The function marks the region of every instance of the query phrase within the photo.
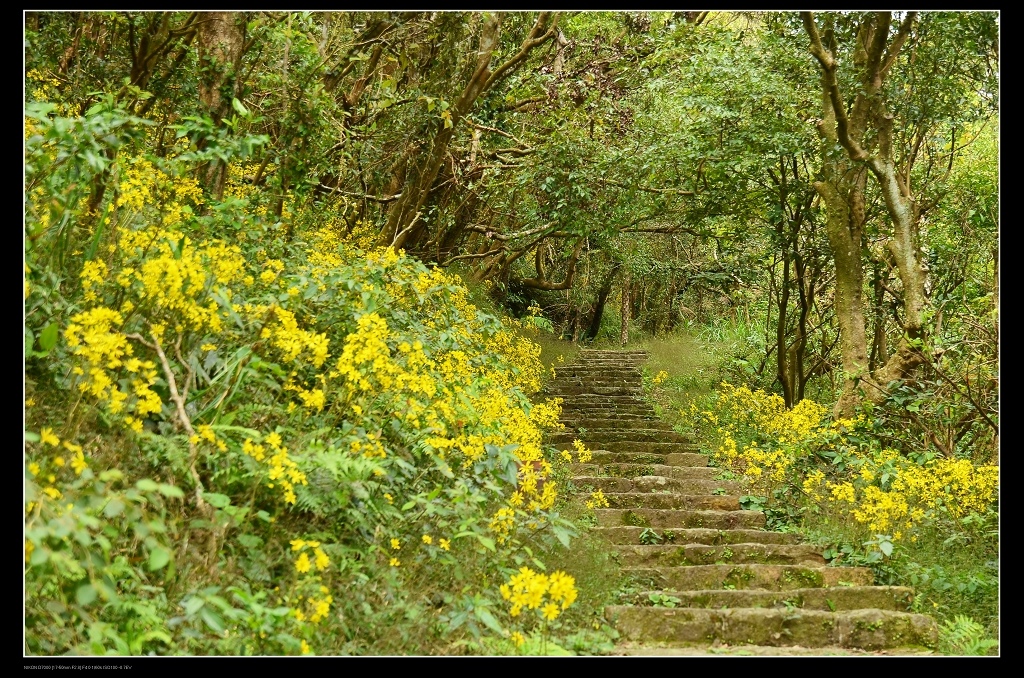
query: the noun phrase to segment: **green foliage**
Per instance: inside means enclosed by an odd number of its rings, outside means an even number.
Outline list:
[[[962,615],[957,615],[954,619],[946,621],[940,628],[940,649],[945,654],[963,656],[981,656],[989,654],[999,644],[996,639],[988,637],[985,628],[969,617]]]

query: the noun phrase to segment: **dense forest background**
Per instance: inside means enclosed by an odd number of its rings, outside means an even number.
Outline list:
[[[538,629],[591,652],[610,637],[599,610],[618,584],[585,534],[588,508],[557,488],[562,466],[541,435],[557,426],[558,404],[537,396],[552,367],[584,343],[645,346],[652,352],[648,394],[678,425],[698,431],[723,465],[751,478],[751,494],[779,525],[809,530],[846,562],[869,562],[883,579],[918,586],[922,609],[995,636],[998,628],[999,286],[999,14],[992,12],[785,13],[781,12],[25,12],[25,142],[26,654],[493,653]],[[802,439],[776,442],[788,462],[756,457],[745,444],[767,434],[764,422],[723,420],[738,407],[788,412],[805,401],[821,406]],[[549,583],[555,617],[509,617],[498,586],[525,565],[576,576]],[[846,437],[818,434],[840,421]]]

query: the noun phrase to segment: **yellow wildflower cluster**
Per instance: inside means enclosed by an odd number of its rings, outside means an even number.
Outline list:
[[[32,456],[33,460],[26,465],[30,474],[42,483],[42,494],[56,501],[63,496],[59,489],[55,486],[60,475],[66,470],[72,471],[75,476],[80,476],[88,466],[82,447],[69,441],[61,442],[60,438],[48,426],[40,430],[38,446]],[[26,513],[35,507],[33,501],[26,508]],[[46,447],[54,448],[50,454],[46,454]]]
[[[295,504],[296,498],[294,490],[296,485],[308,485],[306,476],[289,456],[286,448],[282,445],[280,436],[275,432],[266,436],[265,441],[270,447],[271,455],[267,457],[267,451],[262,444],[258,444],[247,438],[243,443],[242,452],[259,462],[265,463],[268,468],[269,488],[279,488],[284,502],[288,504]]]
[[[295,563],[296,570],[301,573],[308,573],[314,564],[317,571],[324,571],[330,564],[330,560],[321,547],[320,542],[311,540],[295,539],[290,542],[292,551],[301,553]],[[314,557],[312,563],[306,550],[308,548],[312,552]]]
[[[587,508],[592,510],[598,508],[608,508],[610,505],[602,490],[597,490],[591,493],[590,499],[585,502]]]
[[[715,412],[699,412],[693,405],[689,414],[717,427],[719,442],[716,457],[750,479],[752,490],[770,498],[776,486],[787,481],[801,488],[809,501],[827,503],[874,533],[891,533],[894,538],[910,533],[926,518],[935,517],[941,507],[954,519],[985,510],[993,502],[998,484],[998,467],[974,465],[966,459],[944,458],[920,464],[892,449],[863,448],[851,443],[851,434],[868,424],[863,416],[826,422],[826,408],[806,399],[787,412],[779,396],[722,383]],[[823,470],[795,463],[812,450],[843,454],[846,469],[828,481]]]
[[[539,609],[544,620],[553,621],[576,600],[577,594],[574,578],[562,571],[556,571],[549,576],[542,573],[538,573],[524,566],[505,583],[500,586],[500,591],[503,598],[511,604],[509,612],[512,617],[518,617],[524,608],[532,610]]]
[[[508,507],[502,507],[493,515],[489,527],[496,535],[497,542],[500,544],[505,542],[510,536],[515,524],[515,509]]]
[[[666,371],[662,370],[655,375],[652,380],[653,384],[657,385],[663,383],[667,379],[669,375]]]
[[[577,453],[577,458],[579,463],[589,463],[592,459],[593,453],[578,439],[573,440],[573,446]]]
[[[859,455],[860,468],[854,480],[838,483],[826,483],[831,500],[848,505],[845,509],[855,520],[875,532],[909,533],[926,518],[935,516],[938,509],[943,508],[956,520],[968,514],[982,512],[993,502],[998,485],[998,466],[974,466],[969,460],[950,458],[933,460],[921,465],[898,455],[895,451],[886,449],[872,455]],[[883,476],[891,476],[887,491],[879,485]],[[809,476],[805,488],[817,481]]]
[[[118,329],[124,323],[121,314],[102,305],[73,316],[64,334],[68,345],[79,361],[72,368],[72,374],[78,379],[78,389],[89,394],[106,407],[109,413],[116,415],[125,414],[125,424],[137,431],[141,431],[143,418],[148,414],[161,412],[162,403],[159,395],[150,388],[157,380],[156,366],[154,362],[133,357],[134,349],[127,336]],[[119,384],[122,371],[128,375],[130,390],[122,390]]]
[[[178,177],[169,176],[144,157],[136,156],[121,162],[121,179],[117,198],[114,202],[114,209],[126,209],[137,213],[152,205],[160,205],[162,211],[160,225],[164,227],[172,227],[186,220],[193,212],[192,206],[202,205],[203,199],[202,189],[195,178],[186,176]],[[111,217],[107,216],[108,225]]]

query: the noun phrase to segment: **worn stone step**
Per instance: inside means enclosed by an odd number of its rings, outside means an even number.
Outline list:
[[[629,441],[606,441],[600,445],[601,449],[611,452],[638,453],[646,453],[667,455],[673,453],[696,453],[699,448],[692,442],[661,442],[641,441],[637,442]]]
[[[614,417],[628,426],[637,420],[648,421],[656,420],[656,415],[650,408],[637,407],[608,408],[586,407],[567,408],[563,407],[563,419],[572,421],[586,427],[588,422],[603,420]]]
[[[739,497],[726,495],[688,495],[671,492],[661,493],[639,492],[626,492],[624,493],[608,493],[604,495],[608,502],[610,508],[629,508],[703,510],[740,511]]]
[[[611,544],[641,544],[640,537],[645,531],[653,532],[667,544],[683,545],[688,544],[714,545],[763,543],[768,544],[795,544],[799,542],[799,536],[791,533],[770,532],[762,530],[734,528],[728,529],[661,527],[653,528],[627,525],[592,528],[592,532]]]
[[[581,487],[589,487],[606,493],[641,492],[659,492],[665,490],[683,494],[729,495],[738,496],[745,487],[742,483],[735,481],[722,481],[697,478],[681,479],[653,475],[631,478],[591,475],[574,475],[571,480],[575,485]]]
[[[630,384],[639,386],[643,385],[642,375],[635,371],[621,371],[617,372],[601,371],[574,371],[558,373],[549,383],[563,385],[567,384],[600,385],[608,384],[613,385]]]
[[[614,442],[676,442],[694,445],[692,436],[677,433],[669,430],[648,429],[641,426],[627,429],[610,429],[596,430],[583,426],[585,439],[595,443]]]
[[[621,430],[641,426],[645,429],[651,430],[674,431],[673,426],[669,423],[654,419],[643,420],[641,424],[631,419],[626,420],[622,418],[612,419],[589,419],[584,422],[577,418],[570,418],[564,417],[559,420],[563,425],[574,429],[581,425],[589,431]]]
[[[618,383],[627,383],[643,386],[642,374],[635,370],[588,370],[560,371],[556,370],[556,375],[548,384],[577,383],[601,383],[605,382]]]
[[[826,564],[819,549],[809,544],[782,544],[739,543],[730,545],[672,544],[644,545],[617,545],[616,550],[623,565],[638,566],[674,567],[679,566],[742,563],[760,563],[813,566],[820,567]]]
[[[671,466],[706,466],[708,462],[708,456],[696,453],[675,453],[671,454],[638,452],[614,452],[606,450],[593,450],[592,461],[597,464],[659,464]],[[570,449],[572,445],[555,446],[562,449]]]
[[[873,649],[919,645],[928,647],[936,644],[938,635],[935,621],[926,615],[878,609],[854,610],[837,612],[814,610],[792,610],[765,608],[749,608],[713,609],[610,606],[604,612],[624,640],[636,640],[702,643],[713,642],[759,645],[798,645],[808,647],[832,646]]]
[[[721,472],[719,468],[707,466],[671,466],[653,463],[643,464],[618,463],[598,464],[574,464],[570,465],[570,472],[575,476],[605,476],[625,478],[629,479],[646,476],[657,476],[683,480],[690,479],[698,479],[710,481],[715,480]],[[745,487],[745,483],[741,480],[721,481],[738,483],[740,487]]]
[[[569,397],[595,395],[617,397],[634,397],[642,393],[642,389],[638,387],[614,386],[557,385],[545,387],[541,392],[543,396],[568,398]]]
[[[639,592],[631,596],[630,605],[652,606],[651,593],[678,598],[677,607],[718,608],[742,608],[769,607],[840,611],[860,609],[881,609],[908,612],[913,601],[913,589],[908,587],[888,586],[838,586],[826,588],[807,588],[782,591],[756,590],[710,590],[688,591],[664,590]]]
[[[873,576],[871,570],[865,567],[812,567],[800,565],[758,564],[683,565],[678,567],[634,566],[623,567],[623,571],[640,581],[650,584],[650,588],[684,590],[721,589],[725,588],[785,590],[839,586],[841,581],[851,585],[873,585]]]
[[[735,528],[748,529],[756,529],[765,526],[765,517],[762,511],[681,510],[665,509],[621,509],[609,508],[595,510],[598,526],[607,527],[620,526],[649,527],[658,529],[665,528],[708,528],[716,530],[727,530]]]

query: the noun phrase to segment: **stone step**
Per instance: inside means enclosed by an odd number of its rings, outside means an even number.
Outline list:
[[[610,410],[611,417],[616,417],[616,408],[632,409],[643,408],[653,412],[653,407],[642,400],[629,395],[613,395],[579,394],[571,398],[563,398],[563,407],[572,410]]]
[[[627,386],[553,386],[541,390],[541,397],[558,397],[563,398],[592,397],[596,395],[611,397],[635,397],[640,394],[640,389]]]
[[[691,442],[657,442],[643,441],[639,442],[621,441],[609,441],[600,443],[600,449],[607,452],[639,454],[654,454],[666,456],[675,453],[696,454],[699,448]],[[567,443],[553,443],[556,448],[563,449]],[[587,437],[584,435],[582,440],[586,441]],[[701,455],[706,459],[708,455]]]
[[[877,649],[915,645],[932,646],[937,642],[937,625],[929,616],[888,610],[871,609],[834,612],[815,610],[792,611],[768,608],[736,608],[715,610],[691,608],[608,606],[604,615],[613,623],[623,640],[634,640],[703,643],[715,642],[760,645],[796,645],[808,647],[838,646],[865,649]]]
[[[703,494],[708,495],[725,494],[739,496],[744,488],[742,483],[735,481],[721,481],[696,478],[680,479],[653,475],[630,478],[607,476],[577,475],[572,477],[572,482],[579,487],[590,487],[605,493],[658,492],[665,490],[685,494]]]
[[[626,420],[622,418],[612,419],[591,419],[583,421],[579,419],[563,417],[559,421],[567,427],[576,428],[581,425],[589,431],[613,431],[640,426],[648,430],[674,431],[673,426],[669,423],[653,419],[642,420],[642,424],[632,419]]]
[[[646,476],[657,476],[683,480],[695,479],[714,481],[721,471],[719,468],[707,466],[671,466],[653,463],[647,464],[610,463],[606,464],[574,464],[570,465],[570,470],[574,475],[583,476],[606,476],[631,479]],[[743,481],[718,481],[739,483],[741,487],[745,486]]]
[[[608,527],[594,527],[592,531],[611,544],[633,545],[641,543],[640,537],[645,531],[653,532],[667,544],[684,545],[692,544],[713,545],[762,543],[767,544],[797,544],[800,538],[794,534],[751,529],[673,528],[653,528],[625,525]]]
[[[763,563],[820,567],[826,564],[819,549],[809,544],[782,544],[739,543],[727,545],[704,545],[698,544],[620,545],[615,548],[623,565],[638,566],[675,567],[679,566],[742,563]]]
[[[580,371],[575,371],[571,373],[563,372],[548,383],[560,385],[572,384],[593,385],[615,385],[630,384],[642,387],[643,383],[642,375],[635,371],[622,371],[614,373],[603,371],[594,371],[590,372]]]
[[[606,450],[593,450],[592,462],[600,465],[609,464],[659,464],[671,466],[706,466],[708,462],[708,456],[703,454],[682,452],[670,454],[639,452],[614,452]],[[560,445],[559,449],[570,449],[572,446]]]
[[[651,589],[697,590],[726,588],[784,590],[838,586],[843,582],[852,585],[873,585],[873,575],[869,567],[813,567],[798,565],[757,564],[670,566],[625,566],[622,570],[639,581],[648,583]]]
[[[625,526],[660,528],[708,528],[716,530],[727,530],[735,528],[748,529],[762,528],[766,522],[763,512],[757,511],[680,510],[666,509],[624,509],[608,508],[595,510],[598,526],[604,527]]]
[[[789,608],[829,611],[840,611],[872,608],[908,612],[913,601],[913,589],[908,587],[886,586],[837,586],[826,588],[808,588],[783,591],[753,590],[710,590],[688,591],[665,590],[640,592],[631,596],[631,605],[652,606],[651,593],[679,598],[678,607],[714,608],[764,608],[768,607]]]
[[[562,406],[562,419],[577,421],[581,425],[586,427],[588,421],[605,420],[613,416],[620,421],[627,422],[639,420],[651,421],[656,419],[656,415],[652,409],[639,406],[622,407],[618,408],[614,407],[603,408],[599,407],[582,407],[568,408]]]
[[[672,493],[626,492],[624,493],[604,493],[610,508],[635,509],[672,509],[695,510],[740,511],[739,496],[719,495],[691,495]]]
[[[612,370],[605,369],[599,370],[578,369],[570,370],[556,368],[556,375],[550,383],[560,383],[581,381],[585,383],[592,381],[626,381],[642,385],[643,381],[642,374],[636,369]]]
[[[673,431],[650,429],[640,427],[629,429],[614,429],[594,430],[584,426],[584,440],[596,443],[633,441],[634,442],[676,442],[694,445],[692,436],[677,433]],[[574,435],[566,433],[560,435]],[[553,437],[560,434],[552,434]]]

